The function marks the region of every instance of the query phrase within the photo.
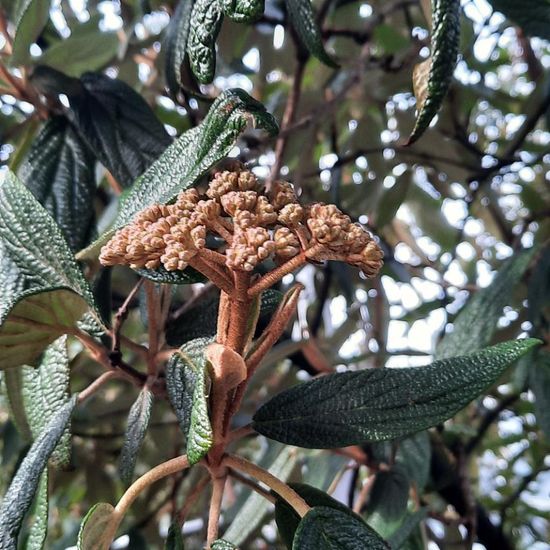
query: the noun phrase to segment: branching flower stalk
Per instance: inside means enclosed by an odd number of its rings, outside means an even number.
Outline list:
[[[251,432],[246,426],[231,431],[231,420],[240,407],[249,381],[265,356],[282,335],[295,312],[302,286],[298,283],[287,292],[266,329],[254,340],[259,313],[261,293],[307,263],[331,260],[343,261],[360,269],[368,277],[376,276],[382,264],[382,252],[369,233],[334,206],[320,203],[301,206],[290,182],[275,181],[268,191],[250,171],[240,168],[215,174],[203,195],[196,188],[181,192],[172,205],[153,204],[139,213],[129,225],[119,230],[101,251],[100,260],[103,265],[126,265],[136,269],[182,271],[190,267],[198,271],[220,289],[216,342],[206,349],[211,381],[209,398],[213,445],[201,463],[210,473],[213,490],[208,525],[208,548],[218,535],[218,526],[226,479],[230,470],[235,470],[267,485],[302,516],[308,511],[307,505],[290,487],[257,466],[227,452],[228,445]],[[145,283],[149,312],[148,384],[157,378],[159,360],[163,357],[161,334],[167,308],[155,304],[155,291],[150,282]]]

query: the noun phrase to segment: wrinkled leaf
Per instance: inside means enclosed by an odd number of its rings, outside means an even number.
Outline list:
[[[411,144],[418,140],[427,128],[439,109],[450,85],[457,59],[460,35],[460,0],[432,0],[432,23],[431,46],[431,57],[415,67],[413,74],[413,83],[414,91],[417,102],[417,117],[415,125],[407,143]]]
[[[94,223],[93,199],[95,191],[94,157],[65,117],[59,116],[51,119],[46,123],[36,138],[19,172],[20,179],[56,221],[73,251],[79,250],[90,241]]]
[[[76,403],[76,397],[73,397],[70,402],[66,403],[51,419],[46,428],[35,441],[19,467],[17,472],[13,479],[0,507],[0,548],[16,548],[18,535],[25,515],[31,505],[40,482],[41,475],[47,464],[48,459],[64,432]]]
[[[510,290],[516,287],[520,281],[533,255],[533,249],[522,251],[506,261],[490,285],[474,294],[468,301],[453,323],[453,331],[445,336],[436,348],[435,357],[439,360],[459,355],[465,350],[476,351],[488,345],[497,328],[497,323],[502,313],[504,306],[510,301]]]
[[[489,2],[495,10],[499,11],[512,21],[522,28],[527,35],[540,37],[546,40],[550,40],[550,3],[546,0],[522,0],[519,2],[516,0],[489,0]]]
[[[140,392],[129,413],[124,441],[119,460],[119,474],[124,483],[129,484],[132,480],[133,475],[138,453],[143,442],[149,422],[153,404],[153,394],[148,388],[144,387]]]
[[[49,17],[50,0],[18,0],[15,6],[15,33],[10,61],[11,65],[21,65],[26,63],[30,57],[29,49],[31,45],[39,36],[47,22]]]
[[[212,543],[211,548],[213,550],[238,550],[236,546],[230,542],[226,540],[222,539],[218,539]]]
[[[453,416],[497,380],[509,365],[540,343],[536,338],[506,342],[469,355],[434,362],[430,366],[397,369],[379,368],[361,371],[331,374],[296,386],[277,395],[260,408],[254,416],[253,429],[266,436],[288,444],[311,448],[328,448],[349,446],[363,442],[388,440],[409,435],[436,425]]]
[[[17,430],[25,441],[32,441],[32,433],[29,425],[22,395],[22,373],[20,368],[8,369],[4,372],[3,378],[4,386],[6,392],[9,415]]]
[[[190,284],[205,281],[205,277],[194,269],[189,267],[183,271],[168,271],[162,266],[155,270],[149,269],[134,269],[138,274],[147,279],[159,284]]]
[[[82,521],[78,535],[77,546],[77,550],[97,550],[105,545],[109,546],[111,541],[102,540],[111,521],[114,508],[111,504],[105,503],[96,503],[88,512]]]
[[[207,84],[211,83],[214,77],[216,65],[216,53],[215,46],[217,37],[221,28],[223,17],[221,4],[221,0],[195,0],[191,16],[192,22],[188,38],[187,47],[187,51],[191,67],[194,74],[200,83]]]
[[[46,467],[41,475],[37,494],[36,495],[33,510],[33,516],[28,538],[25,545],[26,550],[43,550],[45,541],[47,535],[49,506],[48,501],[48,473]]]
[[[265,6],[264,0],[221,0],[223,13],[231,19],[237,22],[253,22],[262,16]]]
[[[191,465],[199,461],[209,450],[213,441],[213,436],[208,412],[207,391],[208,382],[207,361],[205,355],[205,348],[213,341],[209,338],[200,338],[187,343],[181,347],[179,351],[172,356],[166,368],[166,384],[169,399],[180,424],[182,431],[186,437],[187,455]]]
[[[330,67],[337,68],[338,64],[327,54],[322,41],[321,32],[317,24],[311,1],[312,0],[286,0],[286,6],[288,13],[290,22],[295,29],[300,39],[309,52],[318,59]]]
[[[8,173],[0,186],[0,294],[3,298],[0,305],[0,368],[16,367],[22,364],[32,364],[37,357],[50,343],[73,328],[76,322],[94,302],[91,290],[55,222],[25,187],[12,173]]]
[[[361,520],[345,512],[324,506],[320,506],[311,509],[302,519],[296,531],[292,549],[297,550],[366,550],[386,550],[390,548],[379,535]]]

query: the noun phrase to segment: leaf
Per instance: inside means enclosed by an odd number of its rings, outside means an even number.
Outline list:
[[[136,400],[130,409],[124,441],[119,460],[119,474],[124,483],[129,484],[131,483],[138,454],[144,439],[150,419],[153,403],[153,393],[145,386],[140,392]]]
[[[48,502],[48,473],[46,467],[41,475],[37,493],[35,499],[33,513],[33,519],[30,528],[28,538],[26,542],[25,550],[42,550],[47,536],[49,503]]]
[[[421,432],[401,441],[396,456],[396,463],[401,465],[406,471],[411,482],[415,482],[417,491],[422,492],[429,479],[431,458],[431,445],[429,436],[427,432]]]
[[[533,393],[535,398],[535,413],[538,424],[549,441],[550,441],[550,353],[540,350],[534,357],[529,369],[529,386]]]
[[[315,19],[315,15],[312,7],[311,0],[285,0],[287,10],[290,21],[304,45],[311,54],[328,66],[334,68],[338,68],[338,65],[326,52],[323,44],[320,30]]]
[[[377,472],[369,495],[369,499],[366,511],[368,515],[367,523],[383,537],[388,537],[396,531],[401,523],[406,513],[409,491],[409,480],[406,471],[398,463],[387,470],[382,470]]]
[[[70,370],[67,352],[67,336],[62,336],[46,349],[37,368],[26,366],[21,367],[22,381],[22,397],[28,420],[34,440],[45,430],[50,420],[58,410],[65,406],[70,401],[69,390],[69,378]],[[67,427],[49,461],[58,468],[65,468],[69,465],[71,457],[71,443],[70,428]]]
[[[13,174],[8,172],[0,186],[0,294],[2,298],[0,306],[0,368],[4,369],[32,363],[46,347],[60,336],[73,329],[76,322],[94,302],[92,292],[54,220]]]
[[[406,542],[409,537],[418,526],[428,515],[428,507],[424,507],[413,513],[408,514],[397,530],[388,538],[388,543],[392,549],[400,549]]]
[[[185,56],[191,21],[191,16],[194,0],[180,0],[167,28],[165,38],[162,46],[165,52],[165,62],[164,69],[167,85],[170,92],[173,96],[177,96],[182,84],[181,76],[182,66]]]
[[[102,16],[97,14],[88,21],[74,28],[72,33],[67,39],[58,41],[47,48],[43,55],[37,60],[40,64],[48,66],[64,72],[67,76],[78,77],[87,71],[95,71],[101,69],[116,56],[119,46],[119,41],[116,32],[105,32],[100,30],[98,26]]]
[[[522,0],[520,3],[515,0],[489,0],[489,2],[495,10],[499,11],[512,21],[522,28],[525,33],[530,36],[536,36],[550,41],[550,3],[546,0]]]
[[[164,546],[164,550],[184,550],[184,542],[182,537],[181,528],[177,521],[173,521],[169,528],[167,538]]]
[[[297,550],[366,550],[386,550],[390,548],[378,534],[362,521],[345,512],[324,506],[320,506],[311,509],[302,519],[296,531],[292,549]]]
[[[47,464],[48,459],[64,432],[77,401],[75,396],[60,409],[56,413],[51,419],[46,428],[35,441],[19,467],[17,472],[13,479],[0,507],[0,548],[15,548],[19,532],[26,513],[30,507],[40,482],[40,477]]]
[[[213,550],[238,550],[237,546],[226,540],[222,539],[218,539],[212,543],[211,548]]]
[[[15,9],[15,31],[10,62],[11,66],[22,65],[29,61],[30,57],[29,49],[31,45],[39,36],[47,22],[49,17],[50,0],[18,0]]]
[[[502,313],[504,306],[508,304],[510,299],[510,290],[515,288],[519,283],[533,256],[534,250],[530,249],[517,254],[505,262],[490,285],[472,296],[454,321],[452,332],[445,335],[437,347],[435,353],[436,359],[444,359],[461,354],[463,350],[476,351],[488,345],[497,327],[497,323]]]
[[[439,109],[450,85],[457,59],[460,35],[460,0],[432,0],[432,18],[431,57],[415,67],[413,74],[413,85],[417,103],[417,117],[415,125],[407,143],[409,145],[417,141],[427,128]]]
[[[93,199],[95,192],[94,157],[65,117],[57,116],[48,121],[36,138],[19,172],[20,179],[57,222],[72,250],[76,251],[87,245],[94,229]]]
[[[204,84],[208,84],[212,82],[214,78],[216,63],[216,56],[215,43],[221,27],[223,16],[221,4],[221,0],[195,0],[191,16],[192,22],[188,38],[187,49],[191,68],[200,83]]]
[[[134,269],[138,274],[147,279],[159,284],[190,284],[205,281],[205,277],[200,273],[190,267],[183,271],[168,271],[162,266],[155,270],[147,269]]]
[[[32,435],[27,416],[22,396],[22,377],[20,368],[5,370],[3,378],[7,399],[9,415],[19,433],[25,441],[32,441]]]
[[[342,503],[336,500],[326,493],[309,485],[300,483],[290,483],[291,488],[299,494],[310,507],[328,507],[350,515],[358,521],[363,522],[362,518],[355,513]],[[284,499],[277,499],[275,506],[275,519],[279,533],[283,541],[290,550],[292,547],[295,533],[300,523],[300,517],[292,507]]]
[[[223,13],[231,19],[237,22],[244,23],[254,22],[263,15],[265,7],[265,0],[221,0]]]
[[[497,380],[509,365],[540,343],[534,338],[503,343],[469,355],[435,362],[428,366],[396,369],[379,368],[360,371],[331,374],[296,386],[277,395],[261,407],[254,416],[253,428],[261,434],[284,443],[310,448],[329,448],[349,446],[363,442],[388,440],[410,435],[436,425],[450,418]]]
[[[207,369],[207,361],[205,355],[205,348],[212,342],[211,338],[200,338],[187,343],[181,347],[179,351],[172,356],[166,368],[166,383],[168,396],[186,439],[188,460],[191,466],[203,458],[211,447],[213,440],[213,435],[208,412],[207,387],[209,380]]]
[[[101,548],[110,546],[111,541],[102,540],[111,521],[114,508],[111,504],[105,503],[97,503],[91,508],[82,521],[78,535],[77,546],[77,550],[97,550]]]

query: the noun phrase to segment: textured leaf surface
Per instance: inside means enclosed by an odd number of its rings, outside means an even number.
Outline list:
[[[162,266],[155,270],[147,269],[134,269],[138,274],[156,283],[163,284],[190,284],[198,282],[204,282],[205,280],[204,276],[192,268],[188,268],[183,271],[168,271]]]
[[[45,347],[73,327],[76,322],[93,303],[92,293],[59,229],[52,218],[18,179],[9,172],[0,186],[0,294],[2,298],[0,306],[0,369],[32,363]]]
[[[191,17],[192,22],[189,34],[187,46],[187,51],[192,70],[200,83],[207,84],[211,83],[214,77],[216,65],[216,53],[215,46],[217,37],[221,28],[223,17],[221,0],[196,0],[193,6]]]
[[[32,441],[32,433],[29,425],[22,395],[22,373],[20,368],[9,369],[4,372],[2,377],[6,393],[9,415],[17,430],[24,440],[29,442]]]
[[[323,491],[309,485],[300,483],[290,483],[289,485],[299,494],[310,507],[322,506],[334,509],[350,515],[358,521],[363,522],[362,518],[356,514],[341,502],[336,500]],[[290,505],[282,499],[278,499],[275,506],[275,519],[279,533],[287,548],[291,549],[296,531],[300,523],[300,517]]]
[[[180,526],[175,520],[170,526],[163,550],[184,550],[184,543]]]
[[[69,390],[69,377],[70,371],[67,350],[67,337],[63,336],[51,344],[45,351],[37,368],[22,366],[22,395],[25,409],[34,440],[45,430],[50,420],[58,410],[65,406],[70,401]],[[70,429],[67,427],[50,459],[50,463],[59,468],[67,467],[70,461],[71,451]]]
[[[44,544],[47,535],[49,506],[48,503],[48,477],[47,466],[41,475],[37,494],[36,495],[33,510],[33,518],[26,544],[26,550],[43,550]]]
[[[0,506],[0,548],[16,548],[17,540],[23,519],[31,504],[40,482],[40,476],[47,464],[48,459],[63,434],[76,403],[76,396],[71,401],[65,404],[51,419],[46,428],[34,443],[20,465]]]
[[[51,119],[46,123],[36,138],[19,172],[20,179],[56,221],[73,251],[77,251],[89,243],[93,229],[94,215],[92,200],[95,192],[94,157],[65,117],[58,116]]]
[[[330,67],[337,68],[337,64],[326,52],[323,44],[320,30],[315,19],[315,15],[312,6],[311,0],[286,0],[286,6],[290,21],[304,45],[311,54]]]
[[[9,62],[13,65],[20,65],[26,63],[30,57],[29,48],[42,31],[48,20],[49,16],[50,0],[18,0],[15,6],[15,34],[13,42],[12,55]]]
[[[264,0],[221,0],[223,13],[233,20],[239,22],[251,22],[256,20],[262,16],[265,6]]]
[[[222,539],[217,539],[219,540],[214,541],[211,546],[212,550],[237,550],[237,546],[226,540]]]
[[[435,362],[429,366],[397,369],[380,368],[361,371],[332,374],[301,384],[281,393],[260,408],[254,416],[254,428],[260,433],[284,443],[310,448],[325,448],[349,446],[366,441],[388,440],[409,435],[428,428],[450,418],[497,380],[508,366],[540,342],[534,338],[503,343],[469,355]]]
[[[131,483],[138,454],[144,439],[150,419],[153,403],[153,393],[146,387],[139,393],[138,397],[132,406],[129,413],[125,435],[124,442],[119,460],[119,471],[121,479],[127,484]]]
[[[111,520],[114,508],[111,504],[105,503],[98,503],[92,507],[83,519],[79,532],[77,542],[77,550],[98,550],[98,548],[102,548],[101,544],[111,543],[102,539]]]
[[[520,281],[533,255],[533,249],[523,251],[506,261],[490,285],[472,296],[454,321],[454,328],[452,332],[445,335],[437,347],[435,354],[436,359],[443,359],[459,355],[465,350],[476,351],[488,345],[497,328],[497,323],[502,313],[504,307],[510,300],[510,290],[515,288]]]
[[[320,506],[311,509],[302,519],[296,531],[292,549],[297,550],[366,550],[386,550],[390,548],[378,534],[361,520],[345,512],[324,506]]]
[[[460,0],[432,0],[432,19],[431,56],[428,60],[421,63],[415,68],[413,75],[414,90],[417,101],[417,119],[413,130],[408,140],[408,144],[412,144],[420,138],[438,111],[449,88],[456,63],[458,53],[460,34]]]
[[[489,2],[495,10],[499,11],[523,29],[527,35],[539,37],[550,41],[550,2],[547,0],[489,0]]]
[[[171,403],[187,441],[187,454],[190,464],[195,464],[207,453],[212,444],[213,436],[208,413],[207,390],[208,381],[207,362],[205,355],[205,348],[212,342],[211,338],[200,338],[187,343],[175,354],[173,355],[166,368],[166,382],[169,399]]]
[[[165,76],[168,87],[173,96],[177,95],[182,84],[181,77],[182,66],[185,56],[191,21],[191,16],[194,0],[180,0],[168,26],[163,44],[163,48],[165,51]]]

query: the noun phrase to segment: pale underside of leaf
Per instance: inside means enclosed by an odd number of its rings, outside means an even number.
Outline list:
[[[77,546],[78,550],[97,550],[109,547],[111,541],[104,539],[108,531],[108,527],[111,521],[114,508],[111,504],[105,503],[98,503],[92,507],[84,518],[81,525],[77,541]]]

